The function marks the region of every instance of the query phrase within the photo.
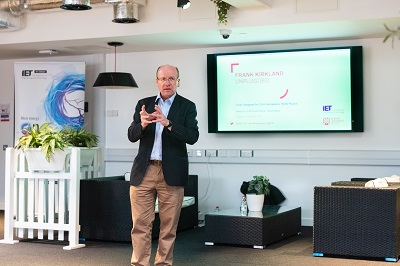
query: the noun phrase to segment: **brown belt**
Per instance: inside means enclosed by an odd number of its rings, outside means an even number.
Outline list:
[[[162,161],[160,160],[150,160],[149,163],[150,164],[157,166],[162,166]]]

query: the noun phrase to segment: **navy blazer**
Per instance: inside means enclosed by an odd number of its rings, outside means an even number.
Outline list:
[[[189,172],[188,158],[186,144],[192,145],[197,142],[199,135],[196,105],[189,100],[177,94],[171,106],[167,117],[173,124],[171,132],[166,128],[163,129],[162,136],[162,167],[165,180],[168,185],[173,186],[185,186],[187,183]],[[133,121],[128,129],[128,139],[132,142],[140,141],[138,153],[134,160],[131,171],[130,180],[130,184],[136,186],[141,183],[148,167],[155,137],[155,133],[156,123],[150,124],[142,131],[140,116],[140,112],[143,105],[148,113],[154,112],[156,96],[153,96],[139,100],[136,106]]]

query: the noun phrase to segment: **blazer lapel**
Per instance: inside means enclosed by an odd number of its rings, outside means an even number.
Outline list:
[[[170,108],[167,118],[173,120],[173,118],[177,116],[179,113],[179,106],[181,106],[181,97],[177,94]]]
[[[155,111],[155,102],[156,96],[154,96],[150,101],[150,103],[149,103],[147,108],[146,109],[148,113],[151,113]],[[152,123],[148,125],[148,129],[152,131],[153,132],[155,132],[156,127],[156,123]],[[152,134],[153,136],[155,135],[153,134]]]

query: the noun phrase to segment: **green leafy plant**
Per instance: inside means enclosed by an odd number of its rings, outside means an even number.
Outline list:
[[[64,126],[61,130],[52,127],[50,121],[41,125],[35,124],[30,128],[26,128],[26,134],[20,137],[17,142],[15,148],[17,149],[21,149],[24,151],[28,148],[41,148],[41,150],[45,156],[46,160],[50,163],[50,156],[55,153],[56,149],[64,150],[67,147],[73,146],[78,147],[86,147],[91,148],[97,146],[98,142],[98,136],[83,129],[74,129],[74,127],[68,127]]]
[[[263,176],[253,176],[253,179],[249,181],[248,190],[247,188],[247,193],[253,193],[258,195],[262,195],[263,194],[266,196],[270,195],[269,180],[267,177]]]
[[[388,33],[385,37],[383,41],[384,43],[389,39],[391,39],[392,43],[392,47],[394,44],[394,42],[396,38],[399,40],[400,40],[400,26],[398,26],[394,28],[389,28],[385,23],[384,25],[385,29],[389,32]]]
[[[26,134],[20,137],[16,144],[15,149],[21,149],[24,151],[28,148],[41,148],[42,153],[45,155],[46,160],[50,162],[50,158],[51,154],[54,154],[55,150],[58,149],[65,150],[63,149],[70,145],[64,139],[61,133],[51,126],[51,123],[44,123],[39,128],[39,124],[35,124],[31,127],[26,128]]]
[[[210,0],[217,6],[218,12],[217,10],[218,16],[218,24],[222,24],[227,25],[228,21],[227,18],[228,18],[227,14],[231,6],[230,4],[225,2],[221,0]]]
[[[98,143],[98,136],[92,133],[87,131],[82,128],[76,129],[72,126],[68,127],[67,126],[63,126],[62,130],[59,132],[62,134],[63,138],[67,144],[68,143],[70,146],[81,147],[87,147],[89,148],[96,147]]]

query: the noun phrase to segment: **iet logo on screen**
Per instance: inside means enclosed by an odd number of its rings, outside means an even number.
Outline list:
[[[325,105],[327,106],[323,106],[323,111],[331,111],[332,105]]]
[[[31,75],[33,71],[34,70],[23,70],[22,72],[22,76],[31,76]]]

